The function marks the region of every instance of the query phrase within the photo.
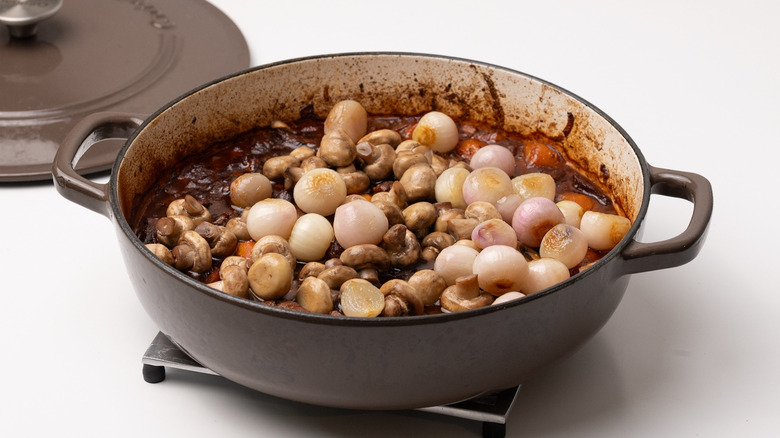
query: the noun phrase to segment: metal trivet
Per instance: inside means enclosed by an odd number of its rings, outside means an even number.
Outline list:
[[[417,409],[415,410],[482,422],[482,436],[486,438],[503,438],[506,434],[506,419],[513,406],[520,386],[459,403]],[[163,333],[159,332],[150,345],[142,358],[144,380],[149,383],[160,383],[166,378],[165,368],[167,367],[206,374],[219,375],[213,371],[199,364],[170,341]]]

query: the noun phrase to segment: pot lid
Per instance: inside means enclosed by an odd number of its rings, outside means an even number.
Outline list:
[[[45,180],[51,178],[51,167],[58,145],[75,123],[88,114],[105,111],[151,114],[171,100],[203,83],[249,67],[249,52],[245,39],[233,22],[215,7],[202,0],[0,0],[0,182]],[[110,168],[123,141],[107,140],[91,148],[78,163],[77,169],[84,174]]]

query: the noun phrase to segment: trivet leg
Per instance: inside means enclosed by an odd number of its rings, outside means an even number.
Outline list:
[[[158,366],[154,365],[144,364],[143,367],[143,376],[144,380],[148,383],[157,383],[161,382],[165,380],[166,374],[164,366]]]
[[[488,422],[483,422],[482,433],[483,438],[504,438],[506,435],[506,425],[504,424]]]

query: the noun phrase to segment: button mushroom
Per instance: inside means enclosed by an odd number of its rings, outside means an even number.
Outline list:
[[[402,136],[397,132],[390,129],[379,129],[371,132],[359,139],[357,143],[363,143],[365,142],[374,145],[378,145],[387,144],[394,148],[402,142]]]
[[[184,231],[195,229],[195,223],[189,216],[181,215],[173,215],[173,216],[160,217],[155,225],[155,234],[158,241],[168,247],[171,248],[177,244],[180,237]]]
[[[495,206],[489,202],[483,201],[477,201],[467,206],[464,212],[464,216],[467,218],[471,218],[475,219],[480,223],[484,222],[491,219],[502,219],[501,214]]]
[[[340,167],[347,166],[353,162],[357,155],[355,144],[343,129],[338,128],[322,136],[320,147],[317,152],[317,156],[324,160],[329,166]]]
[[[423,153],[410,150],[406,151],[396,151],[396,156],[393,165],[393,172],[396,179],[400,180],[407,170],[416,164],[430,164],[427,158]]]
[[[347,194],[355,194],[364,192],[370,185],[370,180],[367,174],[362,171],[355,170],[354,165],[346,168],[339,168],[337,171],[344,181]]]
[[[387,252],[391,265],[399,267],[407,267],[416,264],[420,257],[421,249],[420,245],[413,232],[403,225],[399,224],[392,227],[384,234],[382,246]]]
[[[361,142],[356,145],[356,151],[357,155],[364,163],[363,169],[366,174],[371,180],[376,181],[385,179],[393,169],[393,164],[396,158],[396,152],[390,144],[382,144],[374,145],[368,142]]]
[[[229,219],[225,226],[229,230],[240,240],[245,241],[251,240],[251,236],[249,233],[246,220],[250,209],[245,209],[240,217],[236,217]]]
[[[395,204],[381,199],[375,199],[375,197],[372,197],[371,202],[379,208],[384,214],[387,219],[390,226],[398,224],[405,224],[404,218],[401,209]]]
[[[277,180],[283,178],[285,170],[291,167],[298,167],[300,164],[300,160],[290,155],[283,155],[270,158],[263,163],[262,173],[270,180]]]
[[[403,187],[408,197],[409,201],[431,200],[435,199],[435,186],[437,177],[431,166],[427,163],[415,164],[405,171],[399,182]]]
[[[359,244],[348,248],[343,251],[340,257],[341,262],[346,265],[358,269],[373,267],[381,271],[386,271],[390,264],[390,259],[386,251],[378,246],[373,244]]]
[[[384,295],[385,299],[384,308],[382,312],[382,316],[397,316],[420,315],[424,313],[424,304],[417,294],[417,290],[405,281],[398,279],[392,279],[385,283],[380,288],[380,292]]]
[[[204,238],[209,243],[212,257],[225,257],[233,254],[238,244],[238,240],[234,233],[229,230],[225,227],[212,224],[208,222],[201,222],[194,230]]]
[[[247,268],[247,260],[242,257],[230,256],[225,259],[219,269],[220,277],[219,281],[208,284],[211,287],[233,296],[244,298],[249,298],[249,286]]]
[[[416,294],[421,300],[424,305],[434,305],[440,298],[441,293],[447,288],[447,284],[442,276],[430,269],[416,271],[408,280],[408,284],[416,290]]]
[[[150,244],[146,244],[145,247],[157,257],[165,263],[171,266],[175,265],[174,264],[174,259],[172,254],[170,250],[165,245],[157,243]]]
[[[406,208],[408,200],[408,196],[402,184],[398,181],[394,181],[390,189],[386,192],[381,192],[375,193],[372,197],[372,201],[385,201],[396,205],[401,209]]]
[[[211,222],[211,214],[200,202],[190,195],[184,195],[186,197],[172,201],[167,208],[166,212],[166,216],[174,216],[181,215],[190,217],[193,221],[195,226],[204,221]]]
[[[248,279],[251,290],[257,297],[263,300],[274,300],[282,297],[290,290],[293,280],[294,272],[288,261],[283,255],[276,253],[266,253],[254,262],[251,266],[248,273]]]
[[[494,299],[493,295],[481,292],[478,284],[477,275],[470,275],[465,277],[461,277],[456,280],[456,284],[450,286],[442,292],[440,299],[442,307],[451,312],[461,311],[483,307],[490,305]]]
[[[296,294],[295,301],[308,311],[313,313],[326,314],[330,313],[333,309],[333,302],[331,289],[326,282],[316,277],[308,277],[303,280],[299,286]]]
[[[175,262],[174,266],[178,269],[184,271],[189,270],[200,273],[208,271],[212,266],[212,257],[210,248],[208,242],[199,234],[193,230],[187,230],[182,233],[177,245],[173,248],[172,252]]]
[[[423,237],[427,234],[429,229],[435,222],[438,216],[434,205],[428,202],[422,201],[413,204],[404,209],[402,213],[406,227],[412,231],[417,237]]]
[[[253,263],[258,260],[263,256],[270,253],[274,253],[282,255],[289,264],[290,268],[294,270],[297,264],[297,260],[293,253],[287,240],[276,235],[267,235],[257,241],[252,248],[250,261]]]
[[[302,280],[308,277],[317,277],[320,273],[326,269],[326,265],[320,262],[313,261],[305,264],[301,269],[298,274],[298,279]]]
[[[357,278],[359,277],[358,272],[352,267],[344,265],[335,266],[325,269],[316,276],[318,278],[326,283],[330,289],[338,290],[344,282],[350,279]]]

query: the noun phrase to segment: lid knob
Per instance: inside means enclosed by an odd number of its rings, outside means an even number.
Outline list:
[[[62,6],[63,0],[0,0],[0,22],[8,26],[10,34],[12,38],[26,38],[33,37],[36,33],[38,23],[54,15]]]

